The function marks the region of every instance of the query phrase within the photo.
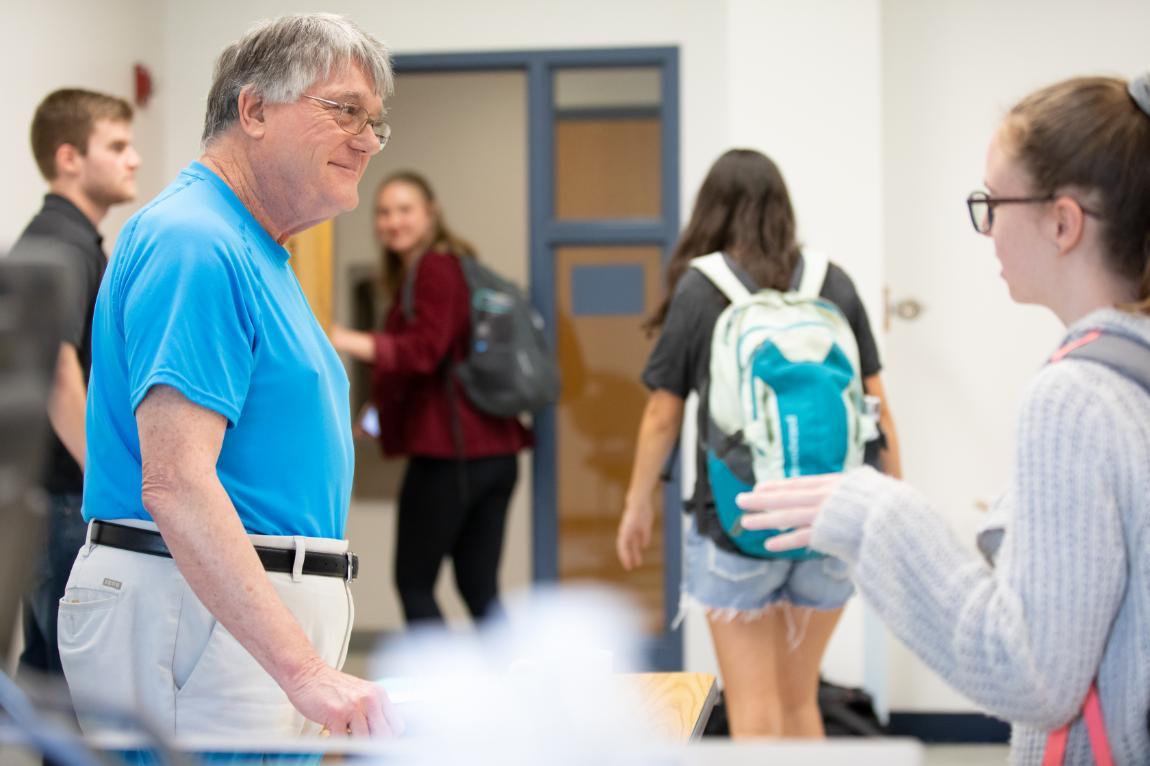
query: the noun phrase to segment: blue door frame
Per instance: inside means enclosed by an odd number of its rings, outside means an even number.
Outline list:
[[[531,298],[546,322],[553,349],[556,345],[555,249],[564,246],[651,245],[663,248],[664,264],[669,257],[679,230],[679,85],[678,48],[673,47],[557,50],[435,54],[400,54],[394,60],[397,74],[472,71],[524,71],[527,76],[530,259],[529,266]],[[554,216],[554,122],[553,73],[558,68],[656,67],[661,71],[661,102],[658,109],[661,125],[661,215],[659,219],[614,221],[557,221]],[[554,408],[535,416],[536,445],[534,454],[532,507],[533,579],[538,583],[558,580],[557,447]],[[651,667],[663,670],[682,669],[683,654],[681,629],[671,627],[678,609],[681,572],[681,498],[678,478],[665,487],[664,540],[664,633],[647,648]]]

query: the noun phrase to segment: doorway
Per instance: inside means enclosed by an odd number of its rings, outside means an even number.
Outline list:
[[[335,222],[337,315],[360,326],[379,321],[378,250],[372,238],[371,219],[376,185],[388,174],[405,167],[428,176],[454,230],[477,245],[481,259],[527,289],[545,321],[562,369],[563,391],[559,404],[535,416],[536,449],[524,456],[509,523],[500,582],[505,591],[540,582],[594,581],[627,591],[643,609],[651,667],[670,669],[682,666],[681,637],[669,629],[678,605],[680,525],[677,485],[664,492],[664,524],[645,569],[626,575],[615,558],[614,538],[646,393],[638,378],[653,341],[640,328],[663,293],[663,266],[678,233],[678,81],[676,48],[397,56],[399,84],[389,117],[394,138],[363,179],[359,209]],[[371,441],[357,445],[357,481],[349,532],[370,545],[371,596],[358,601],[357,629],[378,632],[399,628],[398,605],[390,586],[396,487],[402,466],[382,463]],[[436,592],[450,619],[465,614],[443,572]],[[353,371],[353,407],[367,395],[360,371]]]
[[[525,73],[512,71],[403,72],[402,85],[389,103],[388,119],[394,134],[386,149],[370,163],[361,184],[358,209],[336,219],[334,236],[338,267],[335,285],[342,320],[362,330],[379,327],[391,301],[380,285],[380,252],[373,233],[375,193],[382,180],[398,170],[415,170],[429,180],[451,229],[476,246],[481,260],[517,284],[526,285],[528,272],[527,110]],[[403,619],[393,580],[396,497],[406,462],[398,460],[383,461],[372,437],[356,437],[356,465],[349,533],[364,560],[365,585],[357,596],[357,634],[377,635],[402,629]],[[519,480],[510,506],[499,582],[504,592],[526,586],[531,580],[531,453],[522,454]],[[454,587],[450,561],[437,578],[436,598],[450,624],[468,624],[467,610]],[[353,413],[370,398],[368,366],[354,361],[349,372]]]

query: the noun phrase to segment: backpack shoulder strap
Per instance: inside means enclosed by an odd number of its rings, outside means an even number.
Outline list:
[[[747,298],[752,294],[743,284],[737,275],[728,266],[722,253],[713,253],[708,255],[694,258],[690,262],[690,267],[702,272],[714,286],[721,291],[728,300],[733,303]]]
[[[1051,357],[1051,362],[1056,362],[1067,358],[1091,361],[1107,366],[1150,392],[1150,346],[1125,336],[1110,333],[1100,330],[1093,330],[1066,344]]]
[[[802,258],[802,270],[799,284],[793,289],[800,295],[807,298],[818,298],[827,274],[829,266],[829,260],[825,255],[817,251],[803,249]]]
[[[1089,739],[1095,764],[1113,765],[1113,756],[1102,713],[1096,680],[1091,683],[1080,717],[1085,719]],[[1062,727],[1049,733],[1044,752],[1042,766],[1062,766],[1065,761],[1065,752],[1071,726],[1076,721],[1072,721]]]
[[[422,255],[416,259],[406,271],[400,295],[401,307],[403,317],[409,322],[413,321],[415,317],[414,300],[414,296],[416,275],[422,259]]]

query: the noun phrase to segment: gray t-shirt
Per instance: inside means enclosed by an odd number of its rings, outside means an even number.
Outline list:
[[[684,399],[693,391],[699,394],[698,434],[705,434],[708,416],[706,407],[712,333],[718,318],[730,301],[697,269],[687,269],[677,286],[658,340],[642,374],[642,381],[650,390],[663,389]],[[878,351],[865,308],[850,278],[840,267],[831,262],[819,296],[832,302],[842,311],[854,334],[858,346],[861,376],[865,379],[882,371]],[[694,492],[685,509],[689,512],[704,511],[695,515],[700,532],[734,551],[718,524],[707,476],[705,448],[700,438],[696,451],[696,479]]]

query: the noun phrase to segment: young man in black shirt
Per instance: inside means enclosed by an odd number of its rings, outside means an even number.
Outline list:
[[[24,603],[24,650],[20,659],[21,671],[61,674],[56,627],[58,607],[74,559],[86,536],[81,507],[85,450],[85,402],[91,359],[91,323],[98,289],[107,261],[98,227],[111,206],[132,200],[136,195],[135,173],[141,161],[132,143],[132,107],[120,98],[81,89],[62,89],[49,94],[37,107],[30,132],[34,158],[50,189],[41,208],[11,250],[32,257],[45,253],[65,263],[78,290],[72,313],[65,318],[48,409],[53,432],[43,480],[50,502],[50,519],[47,542],[39,568]]]

